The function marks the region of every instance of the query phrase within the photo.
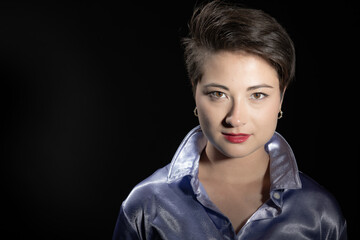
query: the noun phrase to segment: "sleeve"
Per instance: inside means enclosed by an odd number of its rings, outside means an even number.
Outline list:
[[[122,204],[120,211],[115,228],[112,240],[139,240],[141,239],[137,233],[137,230],[133,226],[126,215],[126,212],[125,214],[123,206]]]
[[[339,206],[333,197],[332,201],[327,201],[326,199],[322,202],[324,206],[326,206],[323,213],[321,221],[322,221],[321,232],[323,236],[322,238],[326,240],[347,240],[347,224],[346,220],[342,214],[342,213]]]
[[[339,240],[345,240],[349,239],[347,237],[347,224],[345,220],[345,223],[340,234]]]

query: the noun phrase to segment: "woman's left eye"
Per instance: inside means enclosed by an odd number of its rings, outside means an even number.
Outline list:
[[[259,92],[255,92],[257,93],[253,93],[251,96],[252,99],[256,100],[260,100],[268,96],[267,94]]]

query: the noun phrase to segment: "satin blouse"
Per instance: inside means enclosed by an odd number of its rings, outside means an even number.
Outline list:
[[[294,155],[290,147],[283,137],[276,132],[265,147],[270,157],[270,197],[247,221],[237,234],[228,218],[213,204],[198,178],[199,162],[200,155],[206,145],[207,141],[199,126],[188,133],[176,152],[170,164],[158,170],[154,174],[135,186],[121,206],[114,232],[113,240],[148,239],[205,240],[217,240],[226,239],[249,240],[261,239],[268,240],[295,240],[299,239],[324,240],[347,239],[346,222],[336,201],[330,193],[310,178],[298,170]]]

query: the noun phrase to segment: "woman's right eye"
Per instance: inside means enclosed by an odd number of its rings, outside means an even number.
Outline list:
[[[227,97],[225,93],[218,91],[212,91],[214,92],[210,92],[209,95],[213,98],[219,99],[221,98],[225,98]]]

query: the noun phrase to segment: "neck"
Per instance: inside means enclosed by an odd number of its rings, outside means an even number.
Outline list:
[[[248,155],[240,158],[234,158],[228,157],[223,154],[208,142],[208,143],[200,158],[200,177],[205,178],[212,178],[212,180],[215,180],[233,184],[244,184],[256,181],[262,181],[265,179],[269,179],[269,156],[264,148],[260,148]]]

